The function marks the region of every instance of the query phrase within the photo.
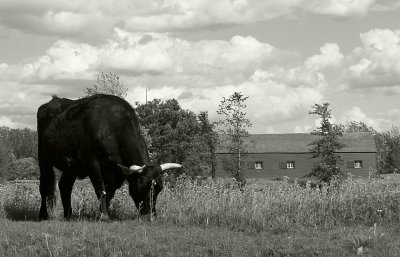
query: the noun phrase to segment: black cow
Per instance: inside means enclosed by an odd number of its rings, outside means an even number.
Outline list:
[[[108,208],[116,191],[126,179],[129,185],[129,192],[141,215],[149,214],[151,209],[150,202],[153,202],[153,213],[155,214],[155,205],[157,196],[163,188],[162,179],[163,171],[172,168],[181,168],[179,164],[170,163],[159,165],[153,165],[149,163],[149,156],[146,144],[139,127],[139,122],[134,110],[128,102],[116,96],[100,94],[77,100],[72,100],[53,96],[52,100],[39,107],[37,115],[39,144],[38,148],[40,172],[40,183],[41,205],[39,217],[40,220],[48,219],[47,205],[53,206],[55,198],[55,175],[53,166],[62,171],[62,175],[58,183],[64,211],[64,218],[69,219],[72,213],[71,204],[71,193],[75,180],[89,177],[93,185],[96,194],[100,201],[101,218],[105,220],[109,219]],[[153,194],[149,194],[153,186]]]

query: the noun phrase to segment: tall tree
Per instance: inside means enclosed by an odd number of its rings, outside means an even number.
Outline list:
[[[206,152],[205,145],[202,135],[201,126],[197,119],[197,116],[191,111],[182,109],[177,100],[171,99],[163,102],[159,99],[155,99],[144,104],[136,103],[136,110],[143,126],[147,129],[149,135],[152,143],[149,149],[152,155],[153,161],[157,163],[164,162],[176,162],[184,164],[187,175],[194,176],[203,174],[203,163],[207,163],[207,159],[204,154]]]
[[[119,76],[110,72],[111,73],[107,73],[101,72],[101,73],[97,75],[97,80],[93,83],[93,87],[84,89],[85,96],[89,96],[100,93],[105,94],[115,95],[120,97],[122,98],[126,98],[128,89],[127,88],[120,80]]]
[[[211,168],[211,177],[215,179],[216,168],[217,162],[217,158],[216,154],[219,143],[218,133],[214,130],[216,130],[216,123],[214,122],[210,122],[209,118],[208,117],[208,112],[201,112],[198,116],[199,121],[200,125],[200,133],[203,141],[207,150],[206,158],[208,159],[208,163],[210,164]]]
[[[307,177],[314,176],[320,181],[330,183],[335,177],[341,179],[344,174],[343,165],[343,158],[335,153],[344,146],[339,140],[342,135],[342,131],[340,127],[331,123],[331,110],[329,110],[329,103],[323,103],[322,105],[316,104],[311,108],[314,109],[308,113],[312,115],[318,115],[320,118],[320,126],[310,133],[318,137],[318,138],[308,145],[312,147],[308,150],[312,153],[312,158],[317,158],[317,162],[315,162],[311,172],[306,175]]]
[[[246,113],[245,111],[246,107],[245,102],[248,98],[248,97],[239,92],[235,92],[228,98],[224,97],[219,106],[217,113],[224,117],[219,122],[221,129],[221,133],[225,135],[227,142],[228,150],[231,155],[223,160],[224,168],[229,171],[233,176],[236,179],[244,185],[246,181],[242,169],[243,164],[242,160],[242,156],[246,149],[245,138],[249,136],[248,128],[252,127],[250,120],[246,118]]]

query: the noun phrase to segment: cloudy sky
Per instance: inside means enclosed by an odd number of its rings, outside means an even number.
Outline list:
[[[52,94],[75,99],[81,97],[85,88],[90,87],[99,72],[112,72],[118,74],[129,89],[127,100],[132,103],[145,101],[145,90],[149,89],[149,99],[158,98],[164,99],[177,98],[182,107],[196,112],[208,110],[211,118],[218,119],[216,111],[221,100],[237,90],[248,96],[247,113],[253,124],[252,133],[267,133],[309,132],[315,125],[315,119],[308,114],[312,105],[326,101],[331,103],[335,122],[361,121],[381,131],[400,125],[400,1],[394,0],[146,0],[86,0],[0,0],[0,125],[18,128],[36,128],[36,111],[40,105],[50,100]]]

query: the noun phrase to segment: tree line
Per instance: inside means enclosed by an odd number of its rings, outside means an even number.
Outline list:
[[[246,168],[241,160],[251,146],[246,139],[250,134],[248,130],[252,125],[250,120],[246,118],[246,108],[245,101],[249,98],[238,92],[234,92],[231,96],[222,99],[217,112],[221,118],[218,122],[210,122],[207,110],[196,115],[193,111],[183,109],[175,98],[164,101],[157,99],[144,103],[135,102],[135,108],[141,123],[141,129],[147,143],[152,163],[173,162],[181,163],[185,166],[184,173],[190,176],[215,176],[217,161],[217,149],[220,143],[225,144],[231,155],[224,157],[221,161],[223,168],[238,181],[244,184],[245,180],[243,172]],[[334,176],[340,174],[343,163],[340,158],[335,152],[342,147],[338,139],[343,133],[362,132],[372,132],[377,148],[377,168],[380,173],[391,173],[400,171],[400,130],[394,126],[391,131],[379,132],[361,122],[350,122],[344,125],[335,125],[330,122],[331,111],[328,103],[314,105],[309,115],[318,115],[321,119],[321,124],[311,133],[318,137],[309,146],[314,158],[325,156],[326,158],[318,161],[309,175],[318,177],[322,181],[327,182]],[[13,129],[6,127],[0,127],[0,179],[37,179],[39,175],[37,164],[37,132],[30,129]],[[84,89],[84,97],[99,93],[112,94],[123,98],[127,97],[127,87],[120,81],[118,76],[112,73],[100,73],[92,87]]]

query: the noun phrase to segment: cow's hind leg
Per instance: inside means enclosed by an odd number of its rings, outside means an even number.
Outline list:
[[[42,162],[40,162],[40,182],[39,189],[41,197],[41,204],[39,216],[39,220],[47,220],[49,216],[48,215],[47,204],[48,202],[50,208],[53,208],[56,200],[54,192],[55,190],[55,174],[52,166],[50,165],[45,165],[42,160]]]
[[[74,183],[76,179],[76,177],[72,175],[65,173],[63,173],[58,184],[59,186],[60,194],[63,206],[64,212],[64,217],[67,221],[68,220],[70,219],[72,215],[71,200],[71,194]]]

